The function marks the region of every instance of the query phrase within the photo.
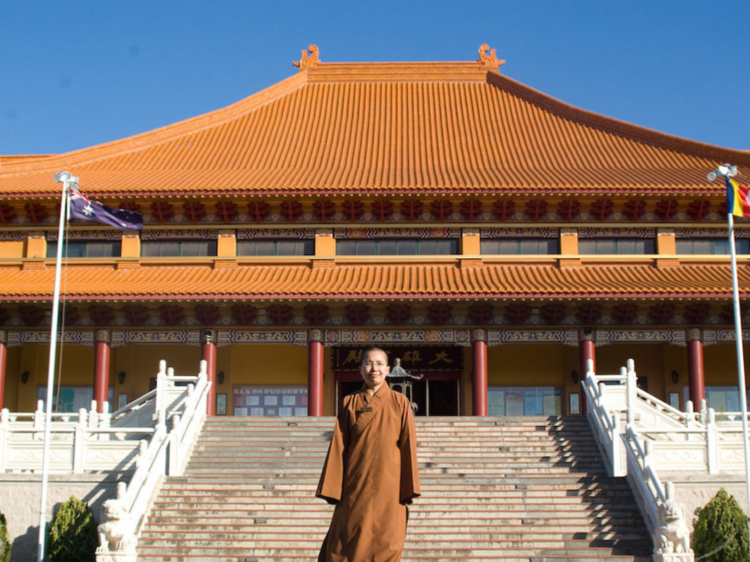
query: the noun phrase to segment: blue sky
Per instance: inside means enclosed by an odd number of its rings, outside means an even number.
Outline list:
[[[745,0],[492,0],[480,2],[360,1],[148,0],[0,0],[0,155],[66,152],[126,137],[211,111],[242,99],[297,72],[291,64],[310,43],[318,44],[322,61],[403,61],[476,60],[479,44],[488,43],[506,63],[501,73],[575,106],[671,134],[736,149],[750,150],[750,40],[745,32],[750,21],[750,3]]]

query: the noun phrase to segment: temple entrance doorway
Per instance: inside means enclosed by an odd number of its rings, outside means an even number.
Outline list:
[[[389,382],[390,387],[394,390],[406,395],[411,400],[415,416],[458,416],[460,400],[460,381],[459,377],[443,378],[426,378],[410,381]],[[358,374],[356,379],[348,374],[341,374],[337,379],[336,388],[337,392],[336,401],[338,412],[346,395],[354,393],[362,388],[363,383]]]
[[[453,347],[421,345],[422,346],[381,346],[388,356],[392,374],[396,373],[394,366],[398,363],[408,375],[389,377],[388,382],[391,388],[407,396],[411,400],[415,416],[460,416],[461,392],[461,374],[463,370],[463,348]],[[344,397],[361,389],[363,382],[358,369],[363,352],[368,346],[342,346],[332,349],[332,365],[335,378],[335,413],[340,410]]]

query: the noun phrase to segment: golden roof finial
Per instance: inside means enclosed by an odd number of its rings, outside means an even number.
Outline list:
[[[319,50],[317,46],[313,44],[310,44],[307,50],[302,50],[301,52],[302,56],[300,61],[294,61],[293,65],[297,67],[301,70],[308,68],[313,68],[317,66],[320,61],[319,58]]]
[[[490,49],[488,44],[482,44],[479,48],[479,57],[478,62],[485,66],[492,68],[495,72],[499,72],[499,66],[505,64],[505,60],[499,60],[496,55],[496,49]]]

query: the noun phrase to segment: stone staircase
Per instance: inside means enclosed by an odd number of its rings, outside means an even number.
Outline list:
[[[428,561],[587,562],[644,562],[651,559],[651,539],[625,480],[607,477],[586,419],[573,417],[461,418],[419,418],[417,424],[422,496],[412,504],[403,561]],[[139,561],[292,562],[316,560],[334,508],[313,497],[334,423],[333,418],[214,418],[207,419],[184,476],[167,478],[153,506],[139,544]]]

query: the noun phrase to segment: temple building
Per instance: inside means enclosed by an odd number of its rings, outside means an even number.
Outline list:
[[[117,409],[152,388],[161,358],[179,374],[196,375],[201,358],[208,361],[212,415],[334,415],[343,396],[362,384],[356,369],[363,349],[376,344],[411,375],[401,382],[421,416],[583,414],[581,384],[588,358],[600,373],[617,373],[627,359],[634,358],[641,386],[680,410],[705,398],[715,410],[739,410],[725,188],[706,174],[725,162],[739,166],[741,178],[750,178],[750,154],[679,138],[573,107],[504,76],[496,53],[484,44],[473,62],[333,63],[321,61],[317,47],[306,49],[292,76],[229,107],[125,139],[64,154],[0,157],[0,404],[13,411],[32,411],[45,395],[61,188],[52,175],[66,170],[79,178],[81,192],[110,206],[143,212],[144,230],[124,232],[99,223],[71,220],[65,249],[58,410],[78,411],[94,398]],[[750,226],[736,225],[741,297],[750,298]]]

